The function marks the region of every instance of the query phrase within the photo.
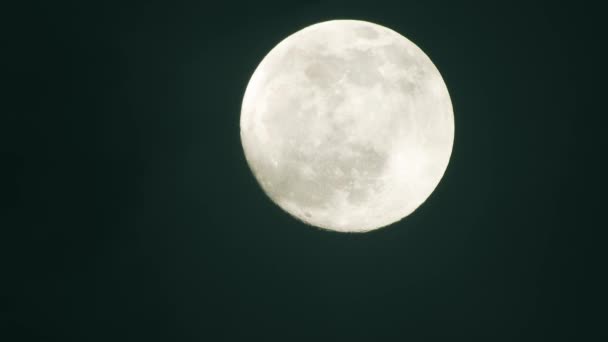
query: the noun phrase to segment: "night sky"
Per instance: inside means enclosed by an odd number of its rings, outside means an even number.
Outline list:
[[[587,299],[589,266],[580,237],[595,222],[581,211],[590,211],[578,172],[592,152],[581,147],[588,115],[601,112],[584,100],[584,86],[594,82],[592,47],[600,43],[593,36],[596,8],[559,6],[554,2],[428,1],[300,1],[283,3],[200,1],[185,3],[151,1],[131,2],[33,2],[11,5],[3,12],[3,68],[6,75],[0,138],[5,177],[1,207],[2,307],[2,341],[540,341],[578,341],[606,319],[592,313]],[[411,216],[386,228],[364,234],[341,234],[308,227],[279,209],[264,195],[246,164],[239,136],[240,105],[248,80],[264,55],[285,37],[309,25],[329,19],[359,19],[389,27],[416,43],[435,63],[449,89],[455,113],[455,144],[449,167],[434,194]]]

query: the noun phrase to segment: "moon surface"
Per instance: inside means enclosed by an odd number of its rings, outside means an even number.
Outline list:
[[[271,200],[288,213],[309,225],[341,232],[364,232],[387,226],[409,215],[427,199],[439,183],[448,165],[454,140],[454,116],[448,90],[439,72],[427,55],[411,41],[391,29],[369,22],[354,20],[333,20],[308,26],[284,39],[265,56],[250,79],[243,100],[240,121],[241,140],[247,162],[258,183]]]

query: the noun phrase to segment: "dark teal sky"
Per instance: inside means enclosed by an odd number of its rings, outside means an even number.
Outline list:
[[[1,282],[6,341],[582,341],[602,319],[590,309],[588,272],[595,268],[585,261],[581,232],[596,223],[584,213],[596,207],[582,203],[584,178],[579,173],[592,153],[582,147],[588,114],[601,112],[585,99],[585,87],[597,81],[592,66],[599,60],[591,51],[601,43],[592,36],[599,28],[593,8],[560,6],[553,2],[375,1],[309,1],[270,3],[171,2],[145,1],[125,3],[91,2],[25,4],[6,10],[5,53],[9,88],[1,133],[3,156],[11,178],[2,202],[3,262]],[[348,235],[312,229],[291,218],[268,200],[250,174],[239,141],[240,104],[250,75],[267,52],[286,36],[310,24],[336,18],[367,20],[391,28],[415,42],[433,60],[448,86],[455,111],[455,144],[449,168],[436,191],[412,216],[387,228],[366,234]]]

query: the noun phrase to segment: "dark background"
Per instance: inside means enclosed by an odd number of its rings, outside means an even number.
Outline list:
[[[582,132],[601,111],[583,98],[596,80],[593,49],[603,42],[592,36],[599,28],[595,7],[559,5],[555,2],[370,1],[232,2],[57,2],[10,4],[2,13],[6,95],[1,136],[3,169],[9,172],[2,196],[2,323],[3,341],[473,341],[581,341],[582,336],[598,338],[594,328],[606,321],[596,310],[589,274],[605,272],[605,268],[587,262],[587,227],[598,227],[586,213],[601,207],[582,185],[594,173],[579,174],[594,154],[582,145],[590,136]],[[265,197],[246,165],[239,138],[240,103],[249,78],[265,54],[286,36],[313,23],[338,18],[367,20],[392,28],[418,44],[436,64],[449,88],[455,112],[456,135],[452,159],[443,180],[427,202],[410,217],[387,228],[365,234],[339,234],[308,227],[287,215]]]

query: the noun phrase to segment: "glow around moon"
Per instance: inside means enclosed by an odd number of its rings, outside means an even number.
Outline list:
[[[334,20],[309,26],[288,37],[271,50],[256,69],[248,85],[243,99],[240,124],[242,144],[248,164],[261,187],[274,203],[293,216],[311,225],[341,232],[363,232],[389,225],[409,215],[425,201],[437,186],[447,167],[452,150],[454,135],[454,117],[448,90],[439,72],[427,55],[411,41],[388,28],[364,21]]]

